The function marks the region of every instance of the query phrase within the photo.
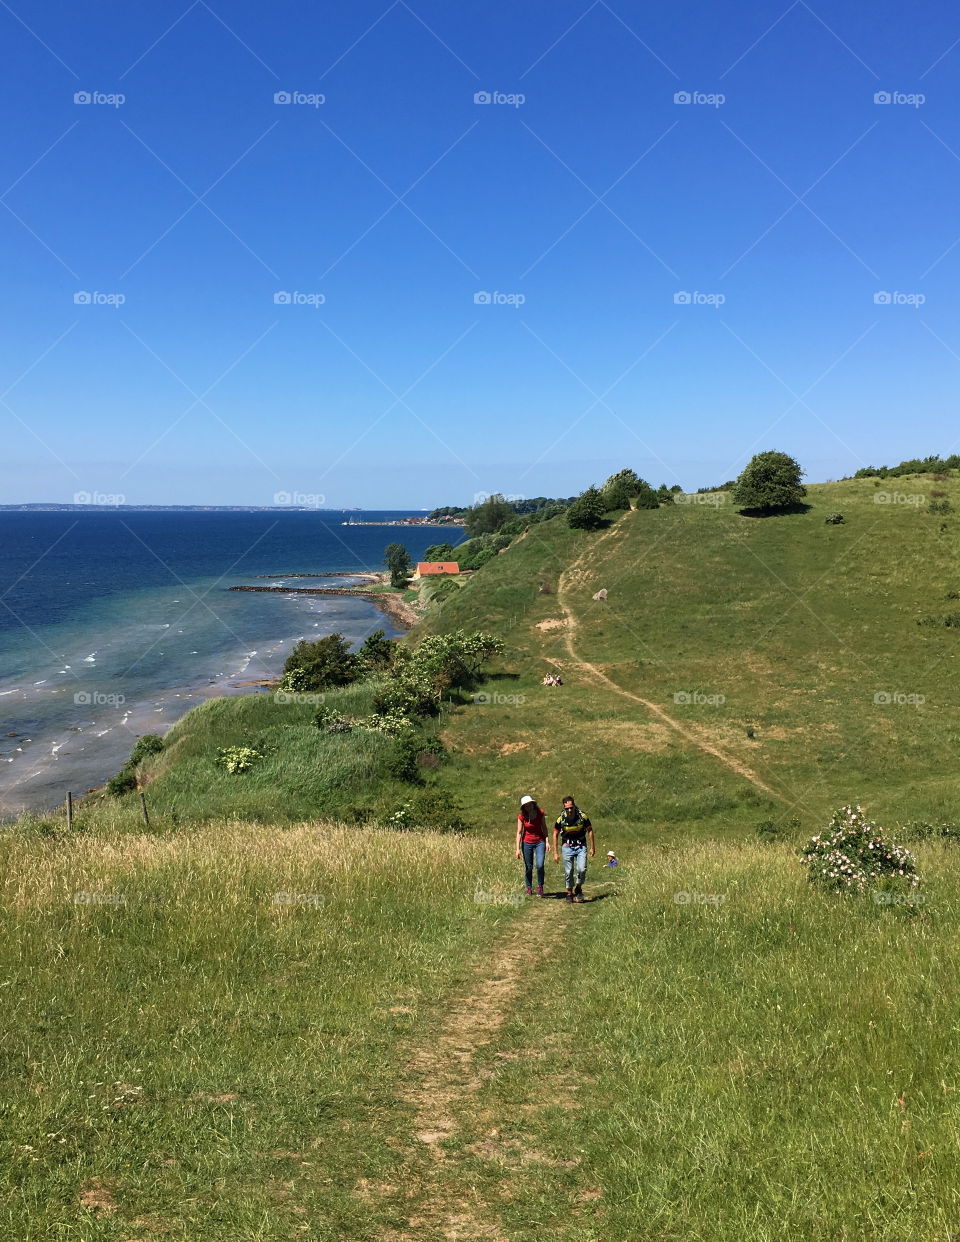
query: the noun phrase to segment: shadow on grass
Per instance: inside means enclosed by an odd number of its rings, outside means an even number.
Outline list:
[[[812,506],[804,502],[798,502],[794,504],[768,508],[743,508],[738,510],[739,515],[750,518],[764,518],[802,514],[811,510]]]

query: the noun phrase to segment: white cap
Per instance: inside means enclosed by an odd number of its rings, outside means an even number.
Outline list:
[[[532,796],[528,795],[523,795],[520,800],[520,806],[535,802],[535,800]]]
[[[607,856],[610,857],[614,857],[616,856],[614,852],[615,851],[610,850],[608,851],[607,852]]]

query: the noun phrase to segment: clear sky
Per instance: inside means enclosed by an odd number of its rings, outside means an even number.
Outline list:
[[[431,506],[496,490],[519,496],[572,494],[627,464],[656,485],[710,486],[734,476],[755,450],[777,447],[797,456],[814,482],[862,467],[959,447],[955,397],[960,377],[960,11],[947,4],[684,0],[656,6],[606,0],[353,0],[349,3],[155,0],[148,4],[13,0],[0,6],[4,124],[0,174],[4,325],[0,341],[1,501],[71,501],[77,493],[124,497],[128,503],[273,503],[276,495],[324,496],[327,506]]]

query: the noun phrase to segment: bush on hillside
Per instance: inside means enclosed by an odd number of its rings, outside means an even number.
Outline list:
[[[369,673],[377,673],[385,671],[391,666],[396,645],[396,640],[387,639],[384,629],[379,629],[368,636],[356,654],[363,671]]]
[[[872,888],[879,888],[889,881],[914,889],[919,883],[913,856],[906,848],[884,839],[883,830],[867,819],[859,806],[844,806],[837,811],[826,829],[812,838],[801,852],[802,863],[807,866],[809,882],[829,891],[861,894]]]
[[[843,524],[845,521],[844,515],[840,513],[833,513],[825,519],[825,524]]]
[[[953,511],[953,507],[949,499],[935,499],[931,500],[928,506],[928,512],[932,514],[943,515],[949,514]]]
[[[767,451],[755,455],[747,465],[737,480],[733,494],[734,501],[741,509],[752,510],[765,513],[792,508],[801,503],[806,494],[806,489],[801,482],[803,470],[797,461],[785,453],[774,451]]]
[[[348,685],[357,680],[364,670],[361,659],[351,651],[349,641],[340,633],[335,633],[315,641],[302,640],[296,644],[285,663],[280,688],[284,690],[313,692],[333,687]]]
[[[580,529],[592,531],[601,529],[606,525],[605,516],[605,505],[600,492],[594,487],[588,487],[567,510],[567,520],[570,527],[574,529]]]
[[[432,785],[414,794],[387,818],[387,825],[403,830],[423,830],[441,832],[468,832],[472,826],[465,819],[462,809],[453,797]]]
[[[898,825],[900,833],[908,840],[917,841],[935,839],[960,840],[960,825],[949,823],[932,823],[925,821],[909,821]]]
[[[159,735],[146,734],[138,738],[126,763],[106,784],[107,793],[116,798],[137,788],[137,782],[136,767],[147,757],[161,752],[165,746],[163,740]]]
[[[337,713],[333,708],[326,706],[321,706],[313,717],[313,725],[322,732],[329,733],[349,733],[353,727],[351,721]]]
[[[231,774],[237,774],[245,772],[252,768],[255,762],[263,758],[263,753],[251,747],[237,746],[226,748],[218,748],[218,762]]]

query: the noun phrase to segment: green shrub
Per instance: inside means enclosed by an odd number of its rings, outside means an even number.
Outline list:
[[[337,713],[334,709],[327,706],[321,706],[313,717],[313,725],[322,732],[331,733],[349,733],[353,727],[351,721]]]
[[[945,515],[953,512],[953,507],[949,499],[932,499],[928,506],[928,512],[932,514]]]
[[[386,764],[387,772],[395,778],[404,782],[417,783],[422,780],[418,761],[422,747],[421,740],[413,730],[407,729],[400,733],[394,738],[391,751]]]
[[[931,823],[924,821],[908,821],[898,826],[901,833],[906,839],[916,841],[934,839],[947,839],[951,840],[960,839],[960,826],[951,824],[937,823]]]
[[[350,650],[350,644],[341,633],[335,633],[315,641],[302,640],[296,644],[284,665],[284,679],[281,683],[281,689],[299,691],[317,691],[332,687],[348,685],[357,680],[364,670],[359,657]],[[284,684],[288,676],[293,684]]]
[[[468,832],[472,826],[464,819],[462,809],[453,798],[433,787],[428,787],[415,793],[386,819],[388,825],[404,830],[425,830],[441,832]]]
[[[825,524],[843,524],[845,521],[844,515],[840,513],[833,513],[825,519]]]
[[[107,793],[115,797],[120,796],[135,789],[137,785],[137,781],[135,773],[131,767],[125,766],[107,782],[106,787]]]
[[[919,879],[912,854],[904,847],[885,840],[882,829],[866,818],[859,806],[844,806],[837,811],[825,831],[813,837],[801,852],[801,859],[808,869],[808,879],[815,885],[834,892],[863,893],[869,889],[882,887],[884,881],[892,881],[912,889],[918,885]]]

